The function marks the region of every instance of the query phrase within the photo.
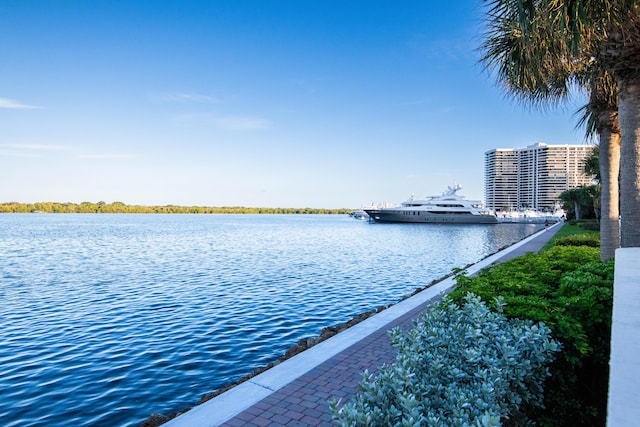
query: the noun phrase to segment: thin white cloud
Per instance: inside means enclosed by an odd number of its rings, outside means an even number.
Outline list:
[[[424,57],[437,59],[437,64],[448,63],[456,61],[464,61],[475,60],[473,56],[474,47],[469,40],[457,38],[451,39],[433,39],[421,33],[414,35],[412,39],[408,42],[409,49],[416,54]]]
[[[38,109],[41,107],[25,104],[23,103],[18,101],[6,98],[0,98],[0,108],[9,109]]]
[[[112,154],[106,153],[104,154],[91,154],[79,155],[78,158],[81,159],[86,159],[107,160],[111,160],[130,159],[134,157],[132,155],[124,154]]]
[[[28,152],[10,148],[7,148],[0,146],[0,157],[24,158],[32,158],[41,157],[40,153]]]
[[[420,100],[416,100],[412,101],[402,102],[395,104],[396,106],[401,107],[407,107],[425,105],[427,102],[427,100],[421,99]]]
[[[174,117],[173,121],[176,123],[190,125],[205,125],[217,127],[217,128],[230,131],[244,131],[261,130],[269,128],[271,124],[269,120],[258,117],[248,116],[236,116],[230,115],[224,116],[211,113],[196,113],[194,114],[185,114]]]
[[[190,103],[211,104],[217,104],[221,103],[220,99],[209,95],[201,94],[197,93],[181,92],[177,92],[175,93],[168,93],[162,94],[157,96],[157,98],[163,101],[174,102],[186,102]]]
[[[215,124],[219,127],[226,130],[259,130],[269,128],[269,121],[258,117],[234,116],[226,116],[224,117],[219,117],[214,120]]]
[[[38,151],[65,151],[71,149],[66,146],[57,145],[39,144],[0,144],[0,148],[8,148],[21,150]]]
[[[42,157],[43,153],[66,151],[70,149],[68,147],[57,145],[35,144],[0,144],[0,156],[5,157],[10,157],[31,158]]]

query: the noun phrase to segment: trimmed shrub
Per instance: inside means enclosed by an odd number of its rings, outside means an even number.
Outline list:
[[[451,302],[435,306],[421,317],[421,323],[415,322],[413,327],[404,335],[398,327],[391,331],[392,345],[400,351],[394,364],[382,367],[376,377],[366,372],[355,397],[341,407],[334,399],[330,404],[334,421],[340,426],[499,426],[507,417],[512,422],[525,422],[526,407],[542,405],[544,379],[549,375],[547,365],[560,346],[550,336],[550,330],[545,325],[527,320],[509,319],[500,313],[505,304],[499,299],[494,304],[497,310],[493,312],[476,296],[468,294],[461,305]]]
[[[600,238],[598,234],[582,234],[578,235],[574,235],[561,238],[557,239],[554,243],[555,246],[579,246],[600,247]]]
[[[599,222],[595,221],[589,221],[587,222],[586,222],[579,224],[583,229],[588,230],[594,231],[598,231],[600,230],[600,226]]]
[[[586,246],[556,246],[541,254],[529,254],[482,271],[476,277],[457,276],[458,287],[449,295],[453,301],[462,302],[467,292],[478,293],[484,300],[491,301],[497,296],[501,296],[506,304],[502,312],[508,317],[544,322],[553,332],[553,336],[561,343],[563,351],[550,368],[552,375],[545,386],[545,409],[538,411],[534,416],[539,424],[550,426],[605,426],[606,412],[613,281],[614,261],[600,262],[598,248]]]

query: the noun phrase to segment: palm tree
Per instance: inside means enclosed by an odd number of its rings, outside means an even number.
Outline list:
[[[571,219],[571,212],[577,221],[582,219],[582,208],[581,210],[584,195],[582,191],[578,188],[572,188],[565,191],[561,193],[559,197],[563,201],[567,215],[568,219]]]
[[[590,155],[585,159],[583,163],[583,167],[584,173],[588,176],[593,176],[595,181],[600,182],[601,180],[600,176],[599,163],[599,147],[597,144]],[[581,109],[584,110],[586,106]]]
[[[559,199],[563,202],[563,206],[567,213],[568,219],[573,217],[577,220],[587,218],[598,217],[596,198],[597,198],[597,191],[594,185],[590,186],[583,186],[566,190],[559,195]]]
[[[603,154],[600,166],[602,187],[601,260],[612,258],[620,242],[618,224],[618,177],[620,141],[617,119],[617,101],[615,80],[604,68],[599,56],[600,46],[595,38],[576,38],[566,25],[559,25],[558,13],[564,17],[557,3],[552,0],[531,1],[523,0],[488,0],[489,6],[487,13],[488,30],[482,47],[484,54],[482,58],[487,67],[496,71],[498,81],[516,98],[536,107],[545,107],[567,99],[574,88],[582,88],[589,93],[589,103],[582,109],[586,113],[580,122],[587,126],[587,137],[598,136]]]
[[[640,241],[640,45],[640,6],[634,1],[622,0],[614,3],[610,10],[599,10],[592,6],[595,17],[592,21],[597,34],[601,39],[601,54],[605,68],[616,78],[618,89],[618,118],[621,131],[620,178],[621,247],[640,247]],[[597,24],[604,25],[605,31],[598,30]],[[600,1],[594,3],[610,3]]]
[[[593,207],[596,218],[596,220],[600,221],[601,207],[601,192],[602,190],[600,181],[599,158],[599,146],[596,145],[590,156],[585,159],[583,163],[584,173],[588,176],[594,177],[594,184],[588,187],[593,203]]]
[[[620,204],[621,222],[620,231],[622,247],[640,247],[640,6],[636,0],[541,0],[553,4],[558,12],[556,16],[559,27],[569,32],[572,37],[568,45],[573,55],[580,55],[580,45],[587,43],[600,49],[596,56],[600,59],[603,67],[615,79],[618,90],[618,118],[621,136],[620,169]]]
[[[598,179],[600,187],[600,230],[601,236],[600,257],[602,261],[613,258],[616,250],[620,245],[620,225],[619,192],[620,154],[621,150],[620,143],[621,137],[618,123],[617,98],[614,88],[617,86],[611,81],[611,77],[608,73],[604,72],[601,77],[606,80],[592,79],[589,104],[582,108],[583,115],[579,123],[585,125],[588,138],[599,138],[600,142],[597,155],[599,170]],[[592,164],[591,171],[586,170],[587,174],[595,172]]]

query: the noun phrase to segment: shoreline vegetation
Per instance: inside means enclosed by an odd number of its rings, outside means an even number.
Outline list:
[[[307,208],[283,208],[249,207],[234,206],[228,207],[161,205],[152,206],[140,205],[130,205],[120,202],[106,203],[101,201],[96,203],[91,202],[71,203],[49,202],[24,203],[12,202],[0,203],[0,213],[129,213],[152,214],[347,214],[353,210],[345,208],[335,209]]]

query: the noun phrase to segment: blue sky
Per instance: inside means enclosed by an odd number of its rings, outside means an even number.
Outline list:
[[[546,112],[533,111],[509,99],[477,62],[482,25],[480,0],[447,2],[417,1],[285,1],[281,0],[139,1],[62,1],[2,0],[0,8],[0,201],[121,202],[129,204],[174,204],[178,205],[355,208],[375,202],[400,202],[410,195],[438,194],[455,182],[463,186],[462,195],[482,200],[484,151],[494,148],[525,147],[533,143],[584,144],[583,130],[576,130],[574,112],[584,100]]]

